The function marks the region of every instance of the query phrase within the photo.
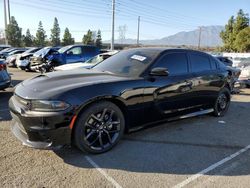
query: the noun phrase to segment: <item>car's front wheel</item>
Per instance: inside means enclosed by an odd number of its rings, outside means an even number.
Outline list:
[[[76,122],[74,132],[74,140],[76,145],[80,150],[85,151],[96,154],[105,152],[109,150],[115,146],[121,138],[123,136],[125,125],[124,115],[123,114],[119,107],[112,103],[107,101],[101,101],[95,103],[91,105],[81,113]]]
[[[225,88],[223,88],[219,93],[219,94],[214,105],[214,115],[218,117],[220,117],[224,116],[227,111],[229,107],[231,98],[230,97],[230,93],[229,89]]]

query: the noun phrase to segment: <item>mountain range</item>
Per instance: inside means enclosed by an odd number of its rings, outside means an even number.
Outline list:
[[[140,40],[140,44],[147,45],[166,45],[175,46],[177,45],[196,46],[198,45],[200,29],[195,29],[197,30],[188,31],[184,31],[177,33],[173,35],[158,39],[148,40]],[[222,45],[222,41],[220,37],[220,32],[225,28],[222,26],[217,26],[219,25],[215,26],[203,26],[201,29],[201,38],[200,45],[203,47],[211,47],[220,46]],[[136,39],[124,39],[122,43],[125,44],[136,44]],[[115,43],[121,43],[121,41],[119,40],[115,40]],[[104,41],[104,43],[108,43],[110,41]]]

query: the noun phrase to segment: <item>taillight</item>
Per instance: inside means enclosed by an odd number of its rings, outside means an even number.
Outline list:
[[[6,70],[6,64],[0,64],[0,71],[5,70]]]

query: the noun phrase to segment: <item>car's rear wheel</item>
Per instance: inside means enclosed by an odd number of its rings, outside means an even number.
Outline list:
[[[80,150],[85,151],[96,154],[105,152],[109,150],[115,146],[119,141],[123,135],[124,131],[125,123],[123,114],[121,110],[114,104],[110,102],[106,101],[102,101],[93,104],[83,111],[80,116],[79,116],[75,125],[74,136],[74,140],[76,145]]]
[[[224,116],[228,109],[230,104],[230,93],[229,89],[225,88],[223,88],[219,93],[219,94],[214,105],[214,115],[218,117],[220,117]]]

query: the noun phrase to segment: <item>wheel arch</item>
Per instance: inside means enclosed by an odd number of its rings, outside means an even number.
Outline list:
[[[73,127],[71,133],[71,140],[75,139],[74,138],[74,132],[75,126],[74,126],[77,122],[81,113],[83,113],[86,108],[87,110],[87,108],[95,103],[103,101],[108,101],[114,103],[122,112],[124,116],[125,124],[125,132],[128,132],[129,128],[129,122],[128,115],[128,111],[124,101],[118,97],[114,96],[101,96],[103,97],[99,97],[93,98],[89,100],[80,106],[76,113],[76,119],[75,119]]]

